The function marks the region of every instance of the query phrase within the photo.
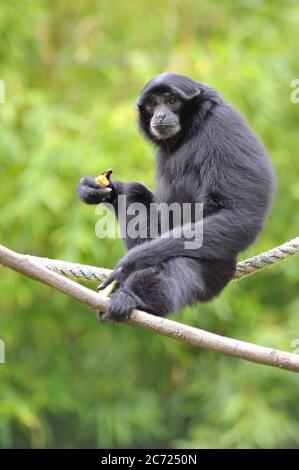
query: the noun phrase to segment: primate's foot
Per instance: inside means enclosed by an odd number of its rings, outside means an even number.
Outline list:
[[[108,310],[106,313],[99,312],[97,316],[100,321],[103,322],[110,320],[116,322],[120,322],[125,321],[129,318],[132,311],[136,306],[136,302],[134,298],[130,294],[120,289],[112,293],[110,298]]]

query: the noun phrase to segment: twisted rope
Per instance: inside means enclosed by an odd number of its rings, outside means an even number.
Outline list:
[[[248,361],[280,368],[287,370],[299,372],[299,355],[242,341],[237,339],[225,337],[164,318],[134,309],[126,323],[130,325],[137,326],[156,333],[182,341],[193,346],[218,352],[231,357],[241,358]],[[62,261],[22,255],[0,245],[0,264],[41,282],[54,288],[85,304],[98,311],[106,312],[109,307],[109,297],[99,293],[67,278],[61,274],[100,281],[106,278],[110,271],[106,269]],[[299,252],[299,236],[282,245],[259,255],[239,263],[235,279],[246,276],[295,254]]]
[[[299,253],[299,236],[289,241],[270,250],[238,263],[234,279],[235,280],[245,277],[283,260]],[[28,259],[39,263],[51,270],[55,272],[66,276],[102,282],[107,279],[107,278],[111,272],[109,269],[59,260],[26,255]]]
[[[33,256],[29,255],[25,255],[27,259],[38,263],[54,272],[70,277],[85,279],[93,281],[102,281],[106,280],[111,272],[111,270],[109,269],[76,263],[59,260],[40,257]]]
[[[283,260],[287,258],[295,255],[299,253],[299,236],[285,243],[274,248],[249,259],[239,262],[237,266],[237,270],[235,274],[234,279],[238,279],[252,274],[256,272]]]

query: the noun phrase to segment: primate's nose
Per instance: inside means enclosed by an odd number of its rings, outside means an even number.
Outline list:
[[[164,119],[166,115],[164,112],[158,112],[157,115],[157,119],[158,119],[161,124]]]

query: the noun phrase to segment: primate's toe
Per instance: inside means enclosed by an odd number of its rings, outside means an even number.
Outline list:
[[[97,290],[100,291],[104,291],[109,286],[111,286],[111,290],[110,293],[115,290],[115,288],[123,282],[126,278],[126,274],[121,267],[119,267],[114,270],[104,282],[97,286]],[[109,291],[109,290],[110,289],[106,290]]]
[[[104,313],[100,311],[96,312],[96,317],[97,321],[101,322],[99,323],[104,323],[106,321],[107,317],[107,313]]]
[[[118,281],[117,281],[114,279],[110,280],[108,280],[103,283],[97,287],[98,291],[102,293],[101,294],[107,297],[110,297],[111,293],[116,289],[118,285]]]

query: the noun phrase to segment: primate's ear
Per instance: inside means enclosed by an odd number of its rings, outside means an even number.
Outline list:
[[[142,95],[140,95],[137,100],[136,103],[136,108],[138,109],[140,107],[141,103],[141,99]]]
[[[200,88],[190,87],[184,87],[184,89],[174,86],[172,88],[175,93],[179,96],[186,101],[189,101],[200,95],[201,93],[202,92]]]

